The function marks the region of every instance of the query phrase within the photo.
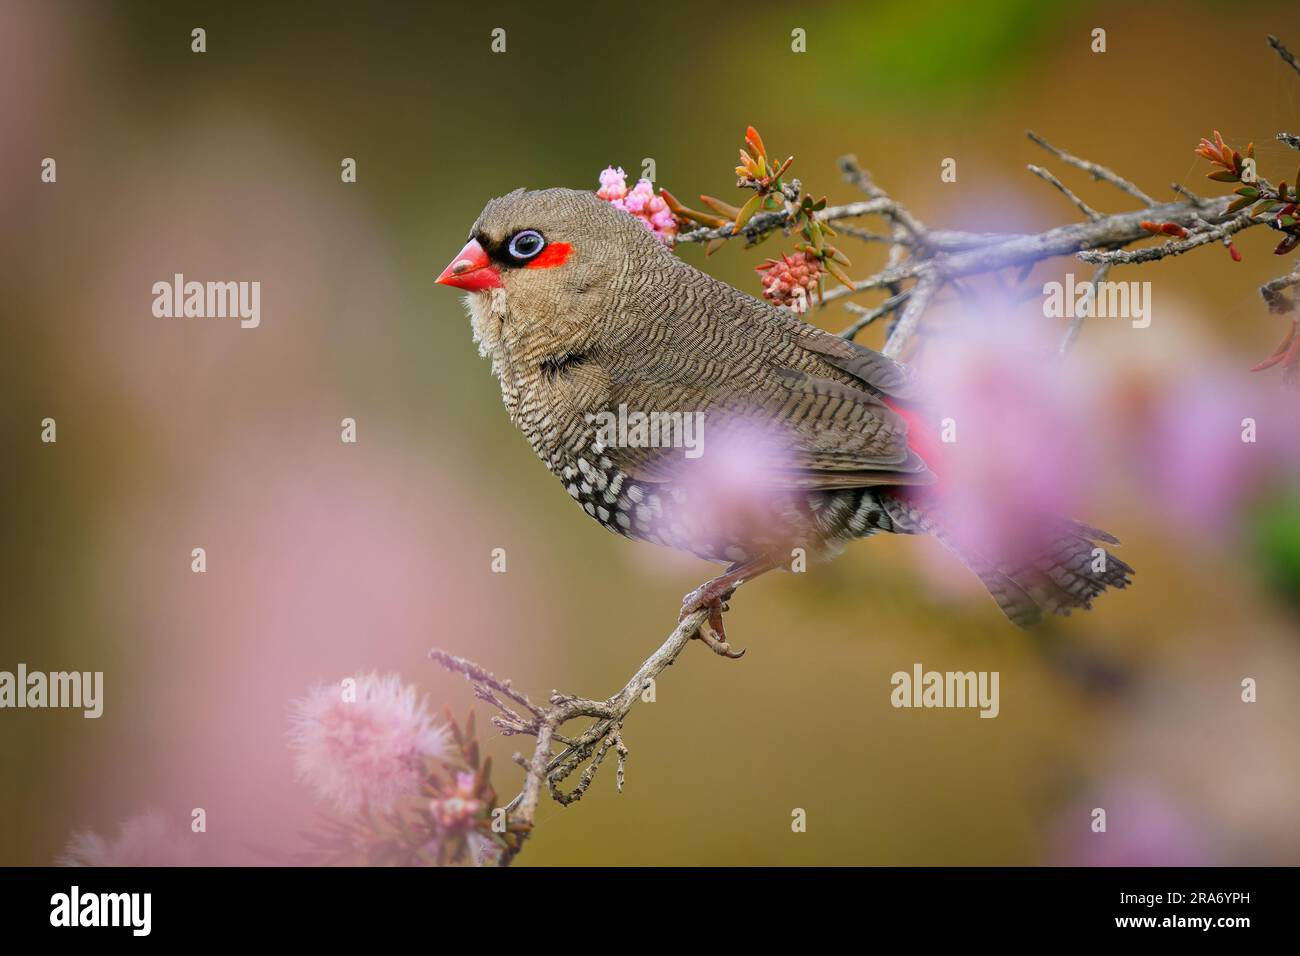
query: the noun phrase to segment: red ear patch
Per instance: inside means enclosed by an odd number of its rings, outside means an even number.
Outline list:
[[[550,268],[563,264],[572,252],[572,247],[569,243],[554,242],[547,245],[545,249],[526,265],[530,269]]]

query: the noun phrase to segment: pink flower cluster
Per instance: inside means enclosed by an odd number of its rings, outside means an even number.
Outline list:
[[[369,808],[384,812],[400,798],[416,792],[426,772],[425,761],[446,759],[450,732],[432,721],[413,687],[403,684],[397,675],[382,676],[362,673],[341,685],[321,685],[293,704],[291,742],[295,750],[297,775],[346,814]]]
[[[455,776],[456,786],[454,791],[446,798],[430,800],[430,814],[441,831],[466,830],[473,829],[483,808],[483,802],[475,796],[476,780],[474,773],[458,772]]]
[[[770,259],[755,268],[760,272],[763,297],[778,306],[786,306],[798,315],[807,312],[811,303],[811,295],[816,292],[822,273],[822,265],[817,257],[805,252],[797,252],[792,255],[784,255],[778,260]]]
[[[116,838],[105,838],[92,831],[82,831],[73,834],[63,854],[56,861],[57,865],[77,867],[127,867],[132,866],[167,867],[203,865],[206,861],[200,857],[198,840],[185,824],[167,819],[153,811],[147,811],[122,822]]]
[[[625,211],[642,221],[648,229],[666,244],[672,244],[677,232],[677,224],[665,201],[654,192],[651,182],[647,179],[642,179],[629,191],[626,182],[626,174],[622,168],[609,167],[600,174],[600,187],[596,193],[598,197]]]

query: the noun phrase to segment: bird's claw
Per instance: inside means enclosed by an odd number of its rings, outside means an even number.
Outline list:
[[[699,639],[718,655],[732,659],[738,659],[744,656],[745,649],[736,650],[727,642],[722,612],[729,610],[729,604],[727,600],[732,595],[733,588],[720,593],[710,589],[710,585],[706,584],[687,595],[684,600],[679,620],[683,620],[695,612],[707,609],[709,613],[701,623],[693,637]]]
[[[715,610],[710,615],[701,625],[695,636],[703,642],[718,655],[734,660],[739,659],[745,655],[746,649],[733,649],[726,639],[725,632],[722,625],[721,610]]]

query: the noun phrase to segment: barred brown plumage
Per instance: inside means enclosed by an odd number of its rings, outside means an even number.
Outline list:
[[[471,231],[470,241],[437,281],[465,289],[474,336],[498,378],[509,417],[583,510],[611,530],[729,564],[729,570],[686,597],[683,613],[709,606],[719,633],[724,602],[742,581],[787,563],[796,548],[813,560],[832,558],[847,540],[882,532],[935,534],[977,574],[1012,621],[1027,626],[1044,610],[1061,614],[1085,606],[1106,587],[1125,587],[1132,568],[1093,545],[1116,540],[1085,525],[1044,518],[1040,551],[989,556],[978,542],[958,540],[944,525],[942,493],[907,423],[923,394],[910,368],[894,359],[823,331],[707,275],[678,258],[634,218],[586,192],[551,189],[511,193],[488,203]],[[694,458],[680,444],[602,432],[601,417],[629,412],[673,424],[701,414],[709,450]]]

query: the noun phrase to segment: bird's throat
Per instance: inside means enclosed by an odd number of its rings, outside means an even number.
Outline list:
[[[505,290],[501,288],[493,288],[482,291],[469,293],[463,298],[470,318],[473,335],[481,356],[492,359],[495,370],[505,358],[505,326],[509,313]]]

